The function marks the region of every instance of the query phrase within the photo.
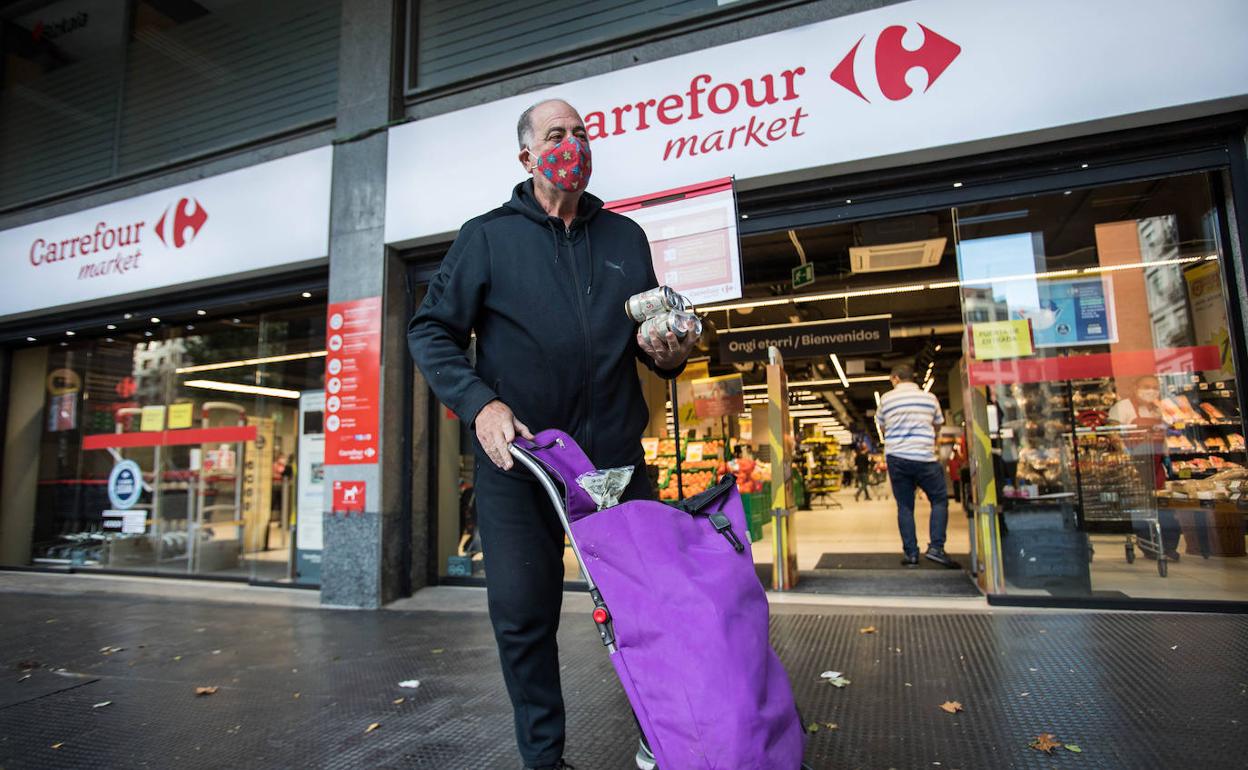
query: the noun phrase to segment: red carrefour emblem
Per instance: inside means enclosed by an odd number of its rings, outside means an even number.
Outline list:
[[[156,234],[165,245],[171,244],[176,248],[181,248],[192,241],[208,219],[208,213],[195,198],[181,198],[163,212],[155,227]],[[195,210],[187,210],[192,203]],[[187,236],[187,229],[191,231]]]
[[[910,96],[913,90],[905,81],[906,73],[917,66],[927,72],[927,90],[931,87],[960,53],[961,47],[923,25],[918,24],[924,35],[923,43],[918,49],[910,50],[903,46],[902,40],[907,28],[900,25],[889,26],[880,33],[875,46],[875,73],[880,92],[889,100],[898,101]],[[864,100],[870,102],[859,86],[854,71],[856,56],[865,36],[859,39],[831,73],[832,80]]]

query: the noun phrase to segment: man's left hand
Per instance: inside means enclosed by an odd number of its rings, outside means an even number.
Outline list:
[[[639,330],[637,334],[638,343],[644,352],[651,357],[659,369],[668,370],[676,369],[687,359],[698,340],[698,336],[690,331],[683,339],[669,331],[662,335],[656,330],[652,330],[647,338]]]

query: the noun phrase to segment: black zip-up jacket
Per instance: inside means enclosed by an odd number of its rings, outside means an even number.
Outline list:
[[[660,371],[636,343],[637,324],[625,315],[625,302],[632,295],[658,286],[645,233],[634,221],[602,208],[603,201],[587,193],[581,196],[578,213],[570,227],[545,212],[534,198],[532,179],[516,186],[509,203],[465,223],[430,283],[423,302],[407,328],[410,352],[437,397],[470,425],[488,402],[499,398],[533,433],[555,427],[572,435],[598,469],[641,463],[640,439],[649,420],[634,361],[639,360],[668,379],[683,370]],[[472,332],[476,333],[476,366],[471,366],[466,352]],[[492,467],[478,442],[474,440],[478,459]]]

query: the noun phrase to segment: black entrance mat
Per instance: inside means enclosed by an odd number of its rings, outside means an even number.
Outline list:
[[[979,597],[981,593],[971,577],[961,570],[942,568],[938,570],[919,570],[915,569],[891,571],[875,569],[804,570],[800,572],[798,584],[792,589],[793,593],[869,596],[939,597]],[[771,588],[772,564],[756,564],[756,570],[764,587]]]
[[[816,566],[816,570],[887,570],[914,571],[915,569],[901,564],[902,554],[898,553],[824,553]],[[955,571],[931,561],[920,555],[918,568],[926,570]],[[969,556],[965,555],[949,554],[960,565],[969,564]]]

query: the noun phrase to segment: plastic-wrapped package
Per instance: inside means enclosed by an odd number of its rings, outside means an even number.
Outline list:
[[[620,498],[631,480],[632,475],[635,469],[631,466],[591,471],[580,475],[576,480],[578,485],[587,492],[596,504],[599,511],[618,505]]]

